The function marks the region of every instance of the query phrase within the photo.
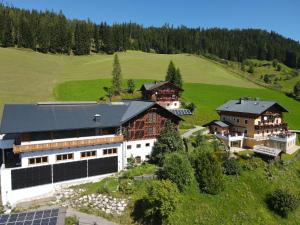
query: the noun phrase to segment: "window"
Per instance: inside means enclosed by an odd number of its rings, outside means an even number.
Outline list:
[[[150,143],[146,143],[146,145],[144,146],[149,147],[150,145]]]
[[[94,157],[96,156],[96,150],[92,151],[89,151],[81,152],[81,158],[85,158]]]
[[[244,130],[244,134],[247,134],[247,130]]]
[[[142,156],[139,156],[135,157],[135,161],[138,165],[139,164],[142,162],[141,157]]]
[[[150,127],[146,130],[148,131],[148,135],[154,135],[156,132],[156,128],[154,127]]]
[[[137,144],[136,147],[137,148],[141,148],[141,144]]]
[[[127,149],[132,149],[132,146],[131,145],[127,145]]]
[[[56,161],[70,160],[74,159],[74,154],[72,153],[68,153],[70,154],[66,154],[56,155]]]
[[[245,124],[248,124],[248,120],[246,118],[245,120]]]
[[[42,156],[44,157],[29,158],[28,163],[29,165],[33,165],[40,164],[48,163],[48,156]]]
[[[239,119],[237,119],[237,123],[239,123]]]
[[[103,155],[108,155],[117,154],[117,148],[112,148],[110,149],[104,149],[103,151]]]
[[[148,116],[148,122],[153,123],[157,122],[156,121],[156,113],[149,113]]]

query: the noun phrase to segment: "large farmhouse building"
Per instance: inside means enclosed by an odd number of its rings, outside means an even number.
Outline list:
[[[262,153],[268,153],[273,156],[277,156],[280,152],[293,153],[296,149],[295,145],[296,143],[296,134],[292,133],[288,130],[288,126],[283,119],[283,113],[288,111],[288,110],[276,102],[270,101],[248,100],[241,99],[237,100],[230,100],[216,109],[220,117],[220,120],[213,121],[209,124],[210,132],[214,134],[221,139],[232,149],[245,147],[248,148],[253,148],[255,152]]]
[[[28,200],[51,193],[58,187],[69,184],[90,181],[120,171],[126,167],[128,158],[134,157],[137,162],[141,162],[149,157],[156,139],[164,127],[166,120],[170,120],[176,129],[182,119],[153,101],[123,101],[122,102],[108,103],[85,102],[79,103],[49,103],[27,104],[9,104],[5,105],[2,119],[0,147],[1,155],[1,191],[3,204],[14,204],[20,201]]]
[[[158,81],[156,82],[143,84],[140,90],[142,94],[143,99],[148,100],[154,101],[161,105],[162,106],[168,109],[176,109],[180,108],[180,104],[179,97],[180,94],[183,90],[174,84],[168,81]]]

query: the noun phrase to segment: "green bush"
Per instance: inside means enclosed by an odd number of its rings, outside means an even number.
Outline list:
[[[133,181],[129,179],[119,179],[119,191],[123,193],[124,194],[128,195],[133,193],[134,185]]]
[[[223,172],[228,175],[239,175],[241,172],[241,168],[239,162],[233,158],[229,158],[224,161],[222,167],[223,165]]]
[[[175,183],[180,191],[184,191],[185,187],[191,183],[192,178],[193,174],[193,170],[189,161],[185,155],[178,153],[171,153],[165,157],[162,168],[159,170],[158,177],[161,179],[167,179]]]
[[[196,136],[193,143],[192,144],[194,148],[196,148],[200,146],[204,143],[205,143],[206,139],[205,135],[202,134],[202,132],[198,132]]]
[[[151,174],[155,173],[156,169],[156,166],[151,164],[145,163],[145,164],[138,166],[135,167],[127,170],[122,173],[121,176],[123,178],[133,179],[134,176],[139,176],[145,174]]]
[[[75,216],[68,216],[70,217],[66,217],[65,220],[65,225],[78,225],[79,223],[79,221],[77,217]]]
[[[174,152],[179,152],[184,150],[183,140],[177,130],[173,127],[172,123],[168,120],[167,120],[164,128],[154,145],[153,150],[151,156],[151,161],[157,164],[161,165],[162,162],[164,157],[164,154]]]
[[[243,164],[243,169],[252,171],[258,168],[260,168],[264,167],[265,163],[261,158],[257,157],[252,157],[252,158],[245,160]]]
[[[179,200],[179,192],[177,186],[169,180],[164,180],[160,181],[156,180],[150,182],[147,188],[145,196],[139,200],[135,202],[134,209],[132,215],[135,221],[144,224],[157,224],[157,225],[166,223],[169,217],[175,210],[178,204]]]
[[[299,196],[296,195],[287,190],[283,189],[277,189],[272,193],[267,196],[267,203],[270,209],[277,213],[279,215],[283,217],[287,217],[289,213],[295,210],[299,204]]]
[[[224,188],[224,184],[223,177],[222,168],[219,162],[216,158],[211,152],[207,151],[203,150],[205,151],[198,151],[194,157],[194,161],[193,164],[195,171],[195,176],[201,191],[211,194],[217,194],[223,190]]]

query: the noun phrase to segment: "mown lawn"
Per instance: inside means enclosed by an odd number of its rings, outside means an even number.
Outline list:
[[[278,102],[289,109],[289,113],[286,113],[284,117],[289,124],[290,128],[296,129],[300,129],[300,103],[286,96],[282,93],[268,89],[245,88],[219,85],[215,85],[192,83],[185,83],[184,86],[183,100],[189,102],[193,102],[198,106],[193,116],[188,116],[183,119],[193,124],[204,124],[214,119],[219,118],[215,110],[218,106],[231,99],[237,99],[241,97],[251,96],[252,97],[258,97],[263,100],[272,100]],[[55,95],[57,100],[62,101],[95,101],[105,94],[102,87],[110,85],[110,79],[99,79],[97,80],[86,80],[65,82],[59,85],[55,89]],[[135,80],[137,89],[145,82],[149,82],[146,80]],[[130,99],[131,95],[130,95],[123,96]]]

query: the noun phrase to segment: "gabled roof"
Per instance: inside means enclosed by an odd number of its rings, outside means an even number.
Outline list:
[[[216,109],[217,111],[228,112],[233,112],[246,113],[258,115],[262,114],[264,112],[274,106],[278,107],[279,110],[283,112],[288,112],[288,110],[284,107],[278,103],[274,101],[270,101],[250,100],[230,100]]]
[[[4,108],[0,132],[4,134],[28,132],[49,131],[60,130],[83,129],[93,128],[116,127],[120,126],[124,123],[148,109],[155,105],[160,106],[154,102],[150,101],[124,101],[116,103],[53,103],[31,104],[6,104]],[[98,121],[94,119],[96,114],[100,114],[100,120]],[[179,117],[168,111],[172,115],[180,119]]]
[[[141,90],[143,89],[148,90],[152,90],[162,86],[166,84],[170,84],[175,87],[182,91],[184,90],[180,88],[174,84],[168,81],[158,81],[151,83],[147,83],[143,84],[141,88],[139,89]]]

